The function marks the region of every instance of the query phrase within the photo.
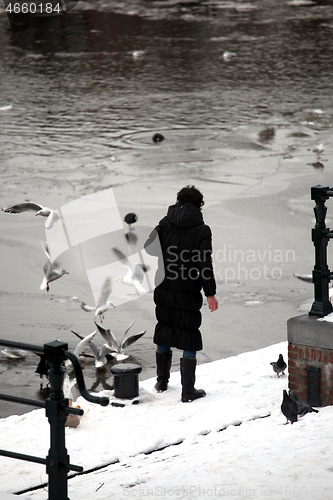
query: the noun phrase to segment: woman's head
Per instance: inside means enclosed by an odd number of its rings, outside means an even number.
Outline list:
[[[193,184],[192,186],[188,185],[184,187],[177,193],[177,203],[182,204],[186,203],[190,203],[200,208],[204,205],[203,196],[203,195]]]

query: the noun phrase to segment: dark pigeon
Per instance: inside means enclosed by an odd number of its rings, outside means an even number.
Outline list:
[[[283,390],[283,401],[281,405],[281,410],[287,420],[287,423],[289,420],[292,424],[298,420],[298,407],[295,401],[292,400],[288,395],[286,390]]]
[[[45,376],[48,378],[48,372],[50,368],[49,362],[46,359],[44,354],[38,354],[39,357],[40,355],[40,360],[35,371],[36,374],[37,372],[40,376],[41,379],[44,375]]]
[[[271,362],[270,364],[272,365],[274,372],[276,372],[278,377],[280,377],[281,372],[283,374],[287,367],[287,365],[284,360],[282,354],[280,354],[278,360],[275,362]]]
[[[319,411],[311,407],[312,406],[308,404],[298,398],[295,392],[296,391],[290,391],[290,396],[292,400],[296,402],[298,409],[298,416],[302,417],[308,413],[313,412],[318,413]]]

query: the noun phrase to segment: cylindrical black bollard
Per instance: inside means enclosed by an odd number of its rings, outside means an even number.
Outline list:
[[[121,399],[132,399],[139,395],[139,385],[138,376],[142,369],[139,365],[127,363],[120,363],[122,364],[117,364],[111,368],[111,371],[114,375],[114,396]]]

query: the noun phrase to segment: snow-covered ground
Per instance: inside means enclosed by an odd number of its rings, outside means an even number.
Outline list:
[[[66,444],[72,464],[83,465],[85,471],[105,465],[95,471],[69,479],[69,496],[70,500],[140,498],[188,499],[203,498],[249,499],[297,499],[328,500],[331,496],[331,487],[333,483],[333,440],[329,430],[333,416],[333,407],[321,408],[319,412],[308,414],[293,425],[284,425],[287,419],[281,414],[282,391],[287,388],[287,375],[278,378],[270,365],[282,353],[287,360],[287,341],[266,348],[198,366],[196,387],[207,390],[206,398],[185,404],[180,401],[180,372],[171,373],[169,391],[159,394],[154,391],[155,378],[140,382],[139,405],[126,399],[124,407],[109,406],[105,408],[88,403],[80,397],[77,402],[85,411],[79,427],[66,429]],[[13,416],[0,420],[1,448],[42,456],[47,456],[49,444],[49,427],[43,410],[36,410],[21,416]],[[16,492],[47,482],[44,466],[0,457],[0,484],[3,491]],[[45,488],[24,494],[35,500],[48,498]],[[112,390],[99,393],[110,396],[110,402],[115,401]]]

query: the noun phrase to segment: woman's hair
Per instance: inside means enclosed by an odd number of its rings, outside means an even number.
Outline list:
[[[177,203],[182,204],[186,203],[190,203],[200,208],[204,205],[203,196],[203,195],[193,184],[192,186],[188,185],[184,187],[177,193]]]

